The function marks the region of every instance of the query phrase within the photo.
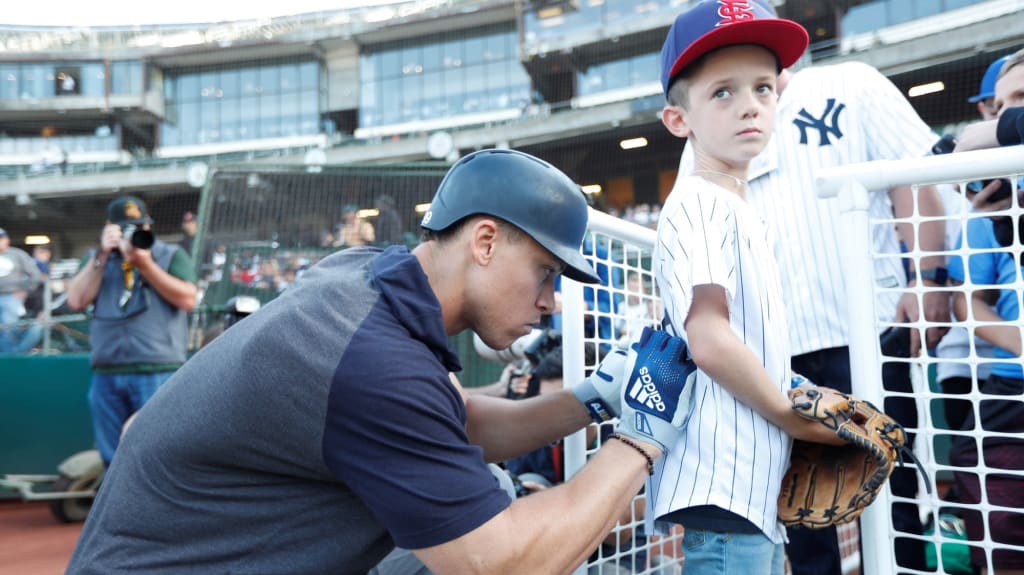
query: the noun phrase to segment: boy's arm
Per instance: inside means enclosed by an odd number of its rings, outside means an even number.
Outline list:
[[[976,321],[993,322],[1001,322],[994,325],[980,325],[974,328],[974,334],[1003,349],[1018,356],[1022,354],[1022,337],[1018,322],[1007,321],[994,310],[990,302],[986,299],[988,290],[974,290],[970,297],[973,317]],[[956,293],[954,297],[954,313],[958,320],[965,322],[968,316],[966,298],[962,293]]]
[[[690,352],[698,367],[735,397],[794,438],[821,443],[842,444],[835,433],[818,423],[799,416],[793,411],[791,402],[772,380],[756,356],[732,331],[729,320],[725,289],[720,286],[707,284],[694,287],[693,300],[685,324]]]

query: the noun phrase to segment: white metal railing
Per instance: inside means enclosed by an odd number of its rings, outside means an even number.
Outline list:
[[[1024,171],[1024,146],[1012,147],[896,161],[878,161],[844,166],[820,171],[816,179],[819,197],[838,199],[841,211],[843,271],[850,298],[850,359],[854,394],[883,406],[885,392],[881,380],[882,357],[878,344],[878,334],[885,326],[875,319],[875,296],[884,290],[874,282],[873,259],[894,255],[873,253],[870,226],[880,224],[869,218],[869,193],[896,186],[955,185],[962,192],[967,181],[1003,177],[1018,178]],[[865,575],[883,575],[896,571],[893,552],[895,532],[889,521],[891,495],[886,489],[862,517],[862,540]],[[933,400],[942,400],[943,394],[919,385],[913,393],[920,414],[916,450],[925,452],[924,463],[932,484],[941,465],[936,464],[930,450],[936,436],[951,433],[938,433],[928,416]],[[933,488],[931,496],[919,492],[915,501],[924,513],[938,518],[939,507],[950,506],[939,500]],[[928,366],[941,358],[924,355],[912,360],[911,372],[926,380]],[[916,230],[921,223],[940,219],[965,221],[972,217],[986,217],[961,211],[939,218],[909,217]],[[997,545],[988,536],[982,543],[970,542],[988,550],[988,569],[992,571],[991,550],[997,548],[1022,548],[1011,545]],[[926,328],[950,323],[928,323],[923,317],[911,326],[923,335]],[[971,397],[975,412],[979,414],[980,393],[975,374],[974,391]],[[994,508],[983,501],[978,505],[960,504],[963,509],[977,509],[984,513]],[[933,545],[949,544],[937,530],[926,540]],[[903,256],[916,260],[928,254],[916,246]],[[963,257],[972,252],[966,246],[955,252],[948,246],[944,253]],[[908,288],[920,298],[931,288]],[[1021,207],[1013,207],[1003,213],[1018,216],[1022,213]],[[987,435],[978,425],[972,435],[980,439]],[[1020,244],[1006,248],[1008,252],[1019,254]],[[1018,285],[1013,286],[1019,293],[1024,286],[1018,273]],[[964,322],[971,331],[979,322]],[[969,357],[961,361],[977,363],[977,357]],[[981,475],[989,469],[980,463]],[[942,292],[956,288],[944,287]]]

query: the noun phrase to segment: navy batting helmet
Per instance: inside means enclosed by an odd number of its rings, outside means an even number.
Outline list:
[[[600,279],[580,250],[588,221],[587,203],[578,185],[558,169],[544,161],[519,151],[504,149],[486,149],[467,155],[454,164],[441,183],[420,225],[425,228],[439,232],[469,215],[482,214],[496,216],[518,227],[567,265],[563,275],[582,283],[599,283]]]

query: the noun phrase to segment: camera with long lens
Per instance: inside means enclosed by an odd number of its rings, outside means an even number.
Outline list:
[[[500,350],[496,350],[488,346],[480,339],[478,335],[474,334],[474,348],[481,357],[505,363],[515,363],[519,366],[513,373],[513,377],[522,375],[530,371],[534,371],[549,354],[560,350],[562,338],[559,331],[552,329],[533,329],[530,333],[516,340],[507,348]],[[538,394],[541,376],[532,372],[526,394],[514,394],[510,388],[506,393],[507,397],[517,399],[531,397]]]
[[[144,228],[140,228],[133,224],[124,224],[122,228],[123,237],[128,241],[131,246],[137,249],[150,249],[153,245],[155,241],[155,237],[152,232]]]

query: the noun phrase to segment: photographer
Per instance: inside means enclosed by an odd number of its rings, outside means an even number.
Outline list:
[[[148,215],[145,204],[138,198],[126,196],[115,199],[108,205],[106,222],[101,233],[99,245],[84,258],[79,271],[68,287],[68,306],[75,310],[93,307],[90,327],[91,363],[93,371],[89,400],[97,447],[108,468],[117,447],[122,427],[129,416],[140,408],[187,358],[187,313],[195,306],[197,294],[195,273],[189,255],[178,246],[156,240],[150,228],[153,221]]]

